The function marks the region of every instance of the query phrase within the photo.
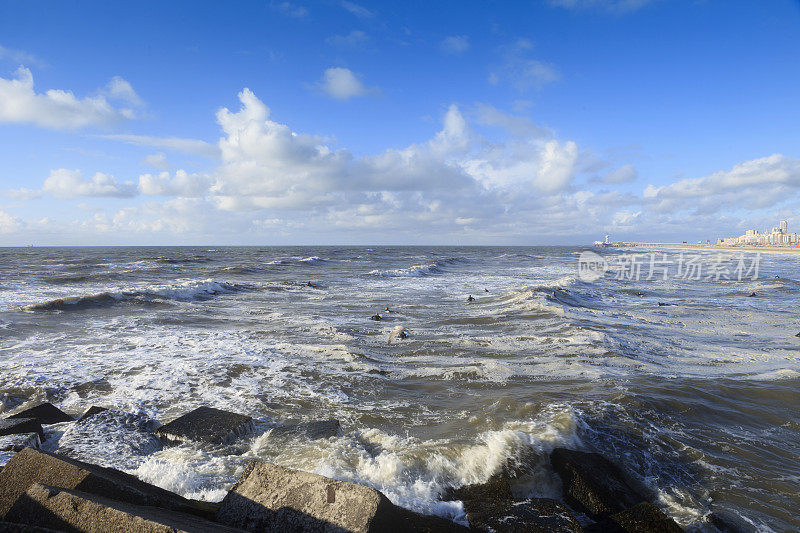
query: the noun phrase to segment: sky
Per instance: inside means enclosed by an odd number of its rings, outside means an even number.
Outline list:
[[[800,231],[800,0],[590,0],[353,2],[348,0],[228,2],[120,2],[5,0],[0,3],[0,246],[55,245],[513,245],[588,244],[609,234],[613,240],[694,241],[739,235],[749,228],[768,230],[786,218],[790,231]]]

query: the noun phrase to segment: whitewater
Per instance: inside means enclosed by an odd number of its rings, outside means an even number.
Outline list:
[[[114,409],[84,425],[50,425],[44,448],[120,469],[187,497],[219,501],[250,460],[258,459],[376,487],[398,505],[464,522],[462,504],[437,500],[444,487],[485,481],[511,459],[531,465],[525,495],[560,498],[560,485],[546,458],[553,448],[563,446],[624,458],[624,465],[657,495],[656,503],[684,527],[694,531],[715,531],[708,521],[711,511],[734,517],[742,527],[765,532],[798,529],[800,466],[800,337],[800,271],[796,254],[762,254],[757,279],[621,279],[612,272],[591,282],[579,276],[578,260],[585,247],[316,247],[174,248],[0,248],[0,413],[10,412],[46,400],[73,414],[95,404]],[[192,443],[166,447],[152,437],[151,429],[203,404],[249,415],[256,419],[256,432],[234,444],[210,448]],[[272,429],[287,420],[338,419],[343,429],[339,436],[317,440],[272,435]],[[410,335],[389,345],[387,340],[395,326],[403,326]],[[609,260],[630,252],[602,250]]]

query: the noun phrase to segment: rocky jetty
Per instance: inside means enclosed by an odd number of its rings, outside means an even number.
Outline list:
[[[563,500],[525,497],[519,489],[526,465],[507,465],[483,483],[444,489],[441,500],[462,502],[469,528],[440,517],[423,515],[395,505],[379,490],[265,462],[251,461],[220,504],[190,500],[98,462],[126,469],[125,465],[91,451],[101,442],[113,441],[130,456],[151,454],[165,444],[189,442],[202,446],[228,445],[257,431],[252,417],[202,406],[162,426],[145,415],[92,406],[77,421],[51,404],[41,404],[0,421],[0,453],[15,454],[0,470],[0,532],[71,531],[97,532],[114,531],[173,532],[250,531],[310,532],[453,532],[460,531],[558,533],[678,533],[683,530],[656,506],[649,491],[620,466],[600,454],[557,448],[550,455],[550,463],[561,481]],[[288,421],[266,429],[268,437],[287,441],[329,439],[343,434],[338,420]],[[47,432],[47,424],[57,424],[58,454],[38,449]]]

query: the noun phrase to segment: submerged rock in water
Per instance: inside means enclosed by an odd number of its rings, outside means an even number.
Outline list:
[[[0,436],[23,434],[30,433],[35,433],[39,436],[40,440],[44,440],[44,434],[40,422],[32,418],[17,418],[15,419],[6,419],[0,420]]]
[[[513,496],[509,477],[505,471],[492,475],[487,482],[479,484],[467,485],[457,488],[446,488],[441,498],[443,501],[462,500],[460,501],[481,500],[487,501],[496,500],[512,500]]]
[[[221,504],[217,516],[217,522],[251,531],[270,531],[293,532],[316,531],[346,531],[355,533],[423,531],[468,531],[461,526],[440,517],[420,515],[392,504],[380,491],[364,486],[335,480],[314,474],[289,469],[263,462],[251,462]]]
[[[198,517],[154,507],[136,505],[112,500],[101,496],[34,483],[14,503],[6,516],[9,520],[20,523],[73,531],[133,531],[147,533],[184,532],[202,533],[242,531],[216,524]]]
[[[22,411],[8,417],[9,419],[24,418],[32,418],[37,420],[42,424],[52,424],[71,421],[74,419],[71,416],[65,413],[50,403],[47,402]]]
[[[169,442],[181,442],[188,441],[212,444],[227,444],[244,435],[253,431],[254,427],[253,419],[248,416],[208,407],[202,406],[160,427],[156,432]]]
[[[611,515],[606,519],[587,528],[587,533],[682,533],[683,529],[672,519],[654,505],[646,502],[642,502],[624,511]]]
[[[576,451],[557,447],[550,456],[552,466],[562,481],[564,499],[568,505],[585,513],[597,521],[611,514],[624,510],[648,499],[628,479],[621,469],[600,454]]]
[[[532,498],[521,500],[502,499],[498,500],[488,500],[478,499],[465,502],[465,509],[470,528],[480,531],[495,531],[527,533],[548,533],[552,532],[567,533],[580,533],[584,531],[580,523],[571,513],[565,505],[552,499],[540,498]]]
[[[76,422],[81,422],[87,418],[104,411],[106,411],[109,409],[99,406],[95,406],[93,405],[88,408],[81,416]]]
[[[103,410],[89,416],[85,415],[66,430],[59,440],[57,452],[64,455],[102,465],[126,469],[134,469],[139,466],[142,457],[153,453],[163,448],[161,440],[153,432],[158,428],[158,422],[142,414],[127,413],[114,410]]]
[[[0,451],[12,451],[17,452],[26,447],[38,449],[41,444],[39,433],[24,433],[22,434],[11,435],[0,437]]]
[[[270,437],[305,438],[311,440],[335,437],[341,434],[341,426],[338,420],[332,419],[307,422],[291,423],[280,425],[272,429],[270,433]]]
[[[208,506],[184,498],[178,495],[144,482],[135,477],[120,471],[91,464],[43,451],[25,448],[14,456],[0,472],[0,520],[5,519],[6,514],[14,504],[34,483],[91,493],[123,502],[161,507],[171,510],[203,516],[209,516]]]

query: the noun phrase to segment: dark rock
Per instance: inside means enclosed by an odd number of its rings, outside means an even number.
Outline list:
[[[567,504],[597,520],[609,515],[626,509],[648,499],[618,467],[599,454],[576,451],[558,447],[550,454],[551,465],[562,480],[564,500]]]
[[[53,424],[63,422],[72,421],[73,418],[48,402],[49,403],[44,403],[15,414],[9,417],[10,419],[25,418],[33,418],[37,420],[42,424]]]
[[[364,486],[335,480],[314,474],[292,470],[265,462],[251,462],[221,504],[217,516],[217,522],[251,531],[270,531],[293,532],[317,531],[334,532],[344,531],[359,533],[392,531],[397,532],[426,531],[434,532],[467,531],[464,527],[439,517],[420,515],[394,505],[380,491]]]
[[[642,502],[624,511],[612,515],[587,529],[587,533],[682,533],[683,529],[671,518],[664,513],[656,506],[646,502]]]
[[[41,440],[44,440],[44,435],[42,427],[38,420],[31,418],[16,418],[14,419],[6,419],[0,420],[0,436],[28,433],[34,433],[38,434]]]
[[[193,502],[178,495],[144,482],[133,476],[114,469],[101,467],[43,451],[26,448],[13,456],[0,473],[0,520],[5,519],[5,515],[17,499],[34,483],[90,493],[132,504],[157,506],[176,511],[209,517],[209,508],[200,502]]]
[[[163,509],[115,501],[103,497],[82,492],[47,486],[35,483],[16,500],[7,514],[8,519],[15,522],[46,527],[61,530],[87,532],[132,531],[148,533],[187,532],[196,533],[228,532],[241,531],[207,521],[198,517]]]
[[[252,417],[203,406],[188,413],[159,428],[156,432],[169,442],[178,442],[189,441],[213,444],[226,444],[252,431],[254,427]]]
[[[24,524],[10,523],[11,522],[0,521],[0,533],[55,533],[56,530]]]
[[[81,422],[90,417],[101,412],[107,411],[108,409],[104,407],[98,406],[93,405],[88,408],[81,416],[76,422]]]
[[[339,435],[341,431],[341,427],[338,420],[330,419],[332,420],[325,420],[296,423],[289,423],[275,427],[271,430],[270,437],[278,437],[301,438],[312,440],[334,437]]]
[[[12,435],[0,437],[0,451],[12,451],[16,452],[21,451],[24,447],[29,447],[38,449],[41,444],[39,433],[23,433],[25,434]]]
[[[756,527],[744,521],[740,516],[733,512],[715,505],[712,505],[708,521],[722,533],[757,533]]]
[[[484,501],[501,500],[509,500],[513,499],[510,480],[508,475],[504,471],[492,475],[486,483],[469,485],[464,486],[457,488],[446,488],[440,500],[446,501],[461,500],[461,501],[480,500]]]
[[[467,501],[464,506],[471,529],[482,531],[490,531],[544,533],[582,533],[583,529],[578,521],[564,504],[551,499],[539,498],[519,500],[504,499],[500,500],[488,500],[478,499]]]

